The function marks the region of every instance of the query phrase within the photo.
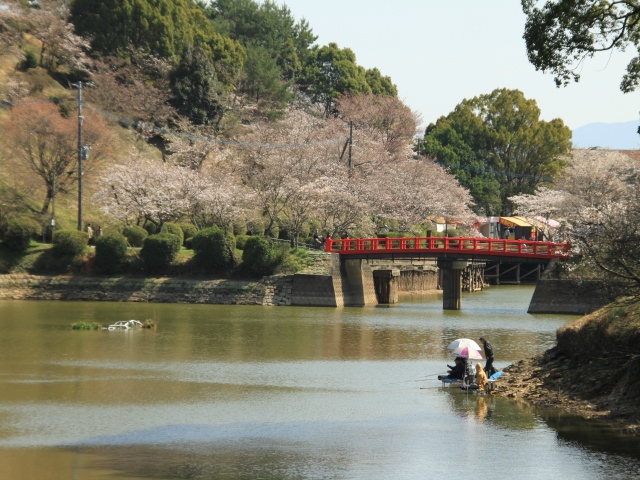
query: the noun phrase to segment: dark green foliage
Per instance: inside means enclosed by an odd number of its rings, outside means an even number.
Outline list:
[[[127,241],[124,236],[117,234],[112,234],[99,237],[95,240],[95,266],[97,270],[109,274],[122,272],[127,260]]]
[[[57,95],[49,97],[50,101],[57,105],[61,116],[65,118],[70,118],[72,111],[72,106],[67,102],[68,98],[66,95]]]
[[[194,262],[209,271],[224,271],[234,267],[236,263],[234,254],[235,246],[235,240],[233,236],[216,227],[200,230],[192,239],[192,246],[195,253]]]
[[[131,247],[135,247],[138,248],[143,246],[144,240],[150,235],[146,229],[136,225],[127,225],[123,230],[123,234],[126,239]]]
[[[141,227],[143,228],[147,231],[148,235],[153,235],[160,232],[158,232],[158,227],[155,223],[151,222],[147,222]]]
[[[88,246],[88,234],[85,232],[74,230],[60,230],[53,233],[53,246],[54,253],[64,256],[74,256],[82,254]]]
[[[25,252],[29,246],[31,239],[39,235],[41,230],[40,226],[36,221],[29,217],[16,217],[8,219],[3,228],[2,234],[0,238],[5,246],[16,252]]]
[[[637,0],[621,2],[609,2],[577,0],[551,0],[544,2],[532,0],[521,0],[526,19],[524,36],[529,60],[537,70],[554,74],[556,86],[567,85],[572,81],[579,81],[582,61],[598,52],[608,52],[611,56],[614,50],[636,50],[636,55],[631,57],[619,88],[626,93],[635,90],[640,83],[640,56],[637,51],[640,44],[640,24],[637,17],[640,12],[640,4]]]
[[[365,76],[367,83],[371,89],[371,92],[375,95],[390,96],[397,97],[397,88],[389,76],[383,76],[378,68],[366,69]]]
[[[244,246],[242,259],[244,268],[249,272],[255,275],[260,276],[271,275],[275,269],[277,256],[273,249],[272,242],[264,237],[253,236],[248,238]]]
[[[179,225],[182,230],[185,242],[185,247],[187,239],[191,238],[197,234],[198,230],[196,226],[192,224],[179,224]]]
[[[140,252],[145,268],[149,272],[157,272],[169,266],[175,259],[180,250],[181,244],[179,237],[175,235],[162,233],[149,236],[145,240],[142,248]]]
[[[442,165],[449,168],[463,186],[469,189],[479,214],[496,215],[512,214],[513,208],[507,198],[523,193],[532,194],[540,183],[550,181],[559,174],[565,164],[562,158],[571,148],[571,131],[559,118],[548,122],[540,120],[540,110],[534,100],[528,100],[519,90],[497,89],[490,93],[462,101],[448,116],[439,118],[435,125],[431,124],[426,131],[421,151],[434,158]]]
[[[190,118],[193,123],[206,125],[211,124],[217,126],[222,118],[224,111],[223,98],[224,88],[218,79],[216,71],[213,63],[204,50],[200,47],[186,48],[183,52],[179,63],[170,75],[170,83],[174,96],[173,103],[180,113]]]
[[[244,250],[247,241],[250,237],[247,235],[237,235],[235,236],[236,244],[236,248],[242,250]]]
[[[242,91],[247,94],[260,104],[267,105],[274,107],[282,107],[294,97],[289,91],[290,83],[281,81],[282,73],[276,62],[265,48],[261,46],[254,47],[247,47],[247,59],[244,70],[244,76],[242,84]]]
[[[188,237],[190,238],[185,238],[185,240],[184,245],[186,249],[191,250],[193,249],[193,237]]]
[[[199,7],[191,0],[105,0],[98,2],[91,0],[75,0],[71,5],[70,21],[75,25],[77,34],[92,38],[91,44],[93,49],[107,54],[126,55],[132,50],[141,51],[172,60],[186,49],[191,49],[198,44],[209,59],[219,65],[224,74],[224,81],[227,85],[236,77],[244,62],[245,52],[239,43],[221,35],[214,29]]]
[[[336,113],[336,103],[345,93],[371,93],[371,89],[367,82],[364,68],[356,64],[355,52],[348,48],[340,49],[335,42],[314,50],[310,56],[309,62],[305,67],[298,81],[303,92],[308,95],[312,102],[319,104],[323,107],[326,116]]]
[[[247,47],[260,45],[266,49],[281,71],[280,76],[289,81],[297,76],[301,68],[301,63],[305,62],[311,52],[311,46],[317,38],[313,33],[307,21],[303,19],[297,22],[288,7],[284,4],[280,6],[276,2],[269,0],[259,3],[253,0],[216,0],[211,3],[211,7],[205,9],[206,15],[213,20],[214,29],[238,41]]]
[[[27,69],[37,68],[39,65],[38,59],[36,55],[32,52],[31,51],[27,51],[24,59],[21,66],[23,70],[29,70]]]
[[[177,236],[180,240],[180,245],[184,244],[184,234],[182,229],[179,224],[167,222],[163,224],[162,228],[160,233],[166,233],[171,234]]]

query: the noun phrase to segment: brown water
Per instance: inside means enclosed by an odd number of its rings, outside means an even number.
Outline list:
[[[503,399],[465,394],[454,388],[442,389],[435,377],[451,359],[445,347],[455,338],[486,336],[494,345],[498,368],[553,346],[555,329],[576,317],[525,314],[533,289],[529,287],[498,287],[464,296],[462,312],[441,311],[441,297],[406,297],[395,307],[330,309],[320,308],[0,301],[0,480],[27,479],[150,479],[447,478],[461,473],[498,478],[591,479],[640,478],[640,441],[610,432],[607,426],[535,409]],[[107,324],[132,318],[156,320],[158,329],[122,332],[70,330],[70,324],[79,320]]]

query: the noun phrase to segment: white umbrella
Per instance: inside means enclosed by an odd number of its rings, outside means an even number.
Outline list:
[[[466,338],[461,338],[455,340],[448,345],[447,349],[452,350],[462,347],[469,347],[473,349],[478,351],[482,351],[482,347],[479,346],[474,340]]]
[[[470,360],[483,360],[482,356],[479,351],[471,347],[467,346],[462,346],[453,350],[452,354],[465,359]],[[468,374],[472,374],[465,368],[464,379],[466,379]],[[473,368],[471,362],[469,362],[468,365],[471,369]]]
[[[466,346],[462,346],[464,347],[459,347],[453,350],[452,354],[459,357],[474,360],[482,360],[483,358],[479,351],[473,348]]]

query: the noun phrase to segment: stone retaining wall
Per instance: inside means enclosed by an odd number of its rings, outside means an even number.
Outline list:
[[[91,301],[116,301],[178,303],[234,304],[251,305],[291,305],[293,276],[278,276],[266,277],[261,281],[211,280],[200,280],[169,278],[74,277],[70,276],[41,276],[21,274],[0,275],[0,299],[74,300]]]
[[[542,313],[565,314],[586,315],[606,305],[614,300],[616,295],[606,290],[600,282],[594,281],[581,281],[542,279],[538,282],[528,309],[528,313]]]

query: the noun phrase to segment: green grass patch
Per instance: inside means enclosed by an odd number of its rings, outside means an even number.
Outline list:
[[[81,321],[80,321],[71,325],[72,330],[98,330],[102,328],[100,324],[94,323],[88,323]]]

